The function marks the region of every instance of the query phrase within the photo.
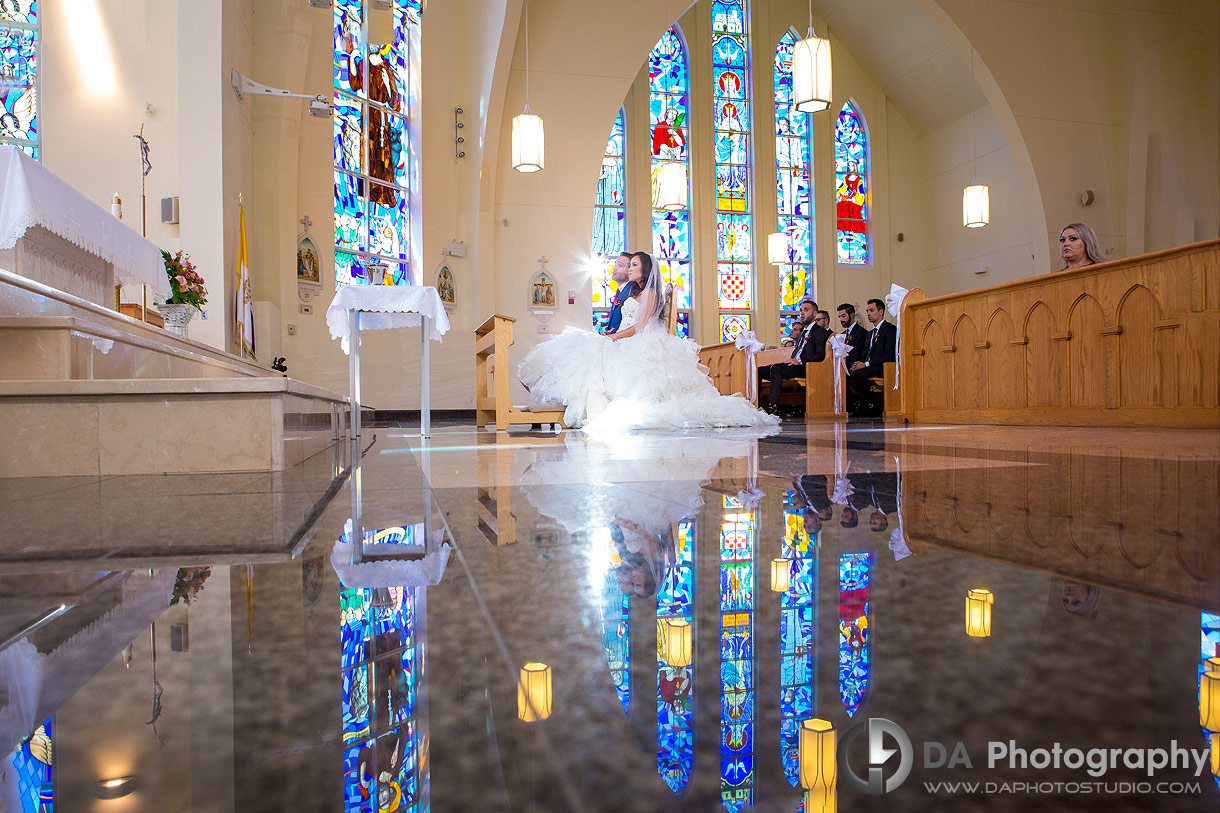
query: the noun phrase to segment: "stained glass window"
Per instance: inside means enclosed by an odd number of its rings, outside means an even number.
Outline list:
[[[630,625],[628,596],[619,585],[617,577],[623,564],[617,538],[610,537],[607,541],[609,565],[603,585],[602,600],[602,641],[612,682],[625,713],[630,716],[631,687],[630,682]]]
[[[712,0],[713,121],[714,125],[718,295],[721,341],[731,341],[743,330],[752,329],[753,260],[751,180],[750,109],[750,50],[746,0]]]
[[[3,97],[4,110],[0,115],[0,144],[15,145],[38,161],[41,157],[41,139],[39,95],[39,41],[40,37],[39,0],[29,0],[21,3],[0,3],[0,93]]]
[[[799,780],[799,729],[801,721],[813,717],[813,700],[816,695],[817,618],[816,592],[818,565],[816,539],[807,534],[794,492],[785,492],[783,509],[784,535],[779,555],[789,561],[789,589],[780,595],[780,716],[781,736],[780,743],[783,771],[791,786],[797,787]]]
[[[691,328],[691,246],[689,192],[689,81],[687,52],[679,28],[675,25],[665,32],[650,53],[648,62],[650,115],[652,230],[653,253],[660,265],[665,282],[673,285],[679,316],[678,335],[689,337]],[[685,167],[688,186],[687,207],[679,210],[659,209],[659,183],[662,165],[679,161]]]
[[[340,592],[341,696],[344,787],[343,813],[375,813],[379,796],[400,801],[397,809],[410,810],[427,790],[427,738],[421,736],[416,687],[424,666],[423,648],[417,640],[417,612],[425,591],[410,586],[370,589],[348,589]],[[423,525],[415,525],[365,533],[366,543],[395,544],[422,544]]]
[[[370,284],[411,285],[418,270],[411,267],[410,190],[417,188],[418,164],[407,121],[418,89],[418,36],[421,0],[392,0],[385,9],[371,0],[334,0],[333,125],[336,284]]]
[[[775,53],[773,72],[775,103],[775,153],[776,157],[777,231],[788,236],[788,256],[785,263],[778,266],[780,295],[780,314],[781,336],[786,334],[786,326],[799,315],[799,305],[804,298],[813,298],[815,285],[813,210],[809,114],[796,111],[793,106],[792,58],[796,37],[790,30],[780,40]]]
[[[657,591],[658,688],[657,693],[657,763],[661,778],[675,794],[681,795],[691,776],[694,754],[694,625],[693,612],[695,588],[694,553],[694,523],[688,519],[676,525],[673,563],[666,572]],[[670,620],[684,620],[692,625],[692,650],[690,664],[686,666],[672,666],[666,661],[667,625]]]
[[[840,556],[839,585],[839,687],[841,700],[849,718],[858,711],[867,694],[871,669],[870,645],[871,637],[871,620],[869,594],[872,558],[872,553],[847,553]]]
[[[14,813],[52,813],[55,808],[53,772],[53,718],[49,718],[14,750],[8,760],[7,781],[15,786],[15,795],[6,798],[16,799],[20,806],[14,809]]]
[[[849,101],[842,107],[836,123],[835,134],[836,210],[837,254],[839,263],[865,265],[870,262],[869,226],[870,196],[868,140],[863,117],[853,103]]]
[[[592,285],[593,320],[595,329],[602,330],[609,318],[609,310],[619,285],[610,278],[616,259],[626,248],[626,197],[624,136],[625,130],[624,111],[620,108],[607,143],[596,191],[592,239],[593,270]]]
[[[720,538],[720,599],[721,629],[720,652],[721,693],[721,735],[720,739],[721,797],[723,806],[732,813],[738,813],[751,804],[754,779],[755,664],[754,657],[753,614],[755,600],[754,549],[756,531],[754,511],[747,511],[737,499],[724,496]]]

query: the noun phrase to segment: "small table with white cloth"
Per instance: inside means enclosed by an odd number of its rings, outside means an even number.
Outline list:
[[[344,352],[349,355],[349,377],[351,416],[348,435],[355,440],[360,437],[360,329],[374,330],[421,326],[421,437],[430,438],[430,340],[441,341],[450,327],[447,313],[435,288],[423,286],[388,286],[351,284],[340,287],[327,310],[326,320],[332,338],[341,339]]]

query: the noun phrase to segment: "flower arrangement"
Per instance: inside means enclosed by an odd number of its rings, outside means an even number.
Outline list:
[[[162,249],[162,255],[172,291],[172,295],[162,304],[189,304],[200,310],[207,302],[207,294],[202,277],[196,271],[196,266],[190,262],[190,257],[181,250],[172,255]]]
[[[210,575],[211,567],[197,567],[195,568],[182,568],[178,569],[174,585],[170,604],[175,605],[181,602],[188,605],[192,602]]]

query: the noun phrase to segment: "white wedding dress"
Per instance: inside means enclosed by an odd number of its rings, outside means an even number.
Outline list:
[[[564,404],[566,424],[596,433],[621,429],[678,429],[741,426],[778,428],[779,420],[755,408],[741,395],[726,396],[719,394],[698,361],[698,345],[657,328],[645,329],[617,342],[603,335],[570,327],[534,348],[519,365],[519,377],[539,402]],[[641,307],[637,299],[627,299],[622,308],[621,331],[637,323]]]

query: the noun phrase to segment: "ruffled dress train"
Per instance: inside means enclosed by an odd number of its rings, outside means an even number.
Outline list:
[[[707,376],[707,369],[698,363],[698,344],[652,328],[618,341],[596,333],[570,327],[534,348],[519,365],[519,377],[539,402],[565,404],[565,420],[570,427],[582,426],[592,433],[633,428],[676,430],[698,428],[742,426],[766,428],[778,427],[779,420],[757,409],[741,395],[721,396]]]

